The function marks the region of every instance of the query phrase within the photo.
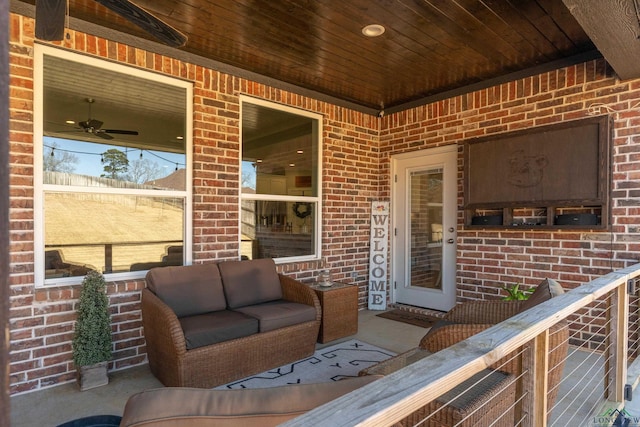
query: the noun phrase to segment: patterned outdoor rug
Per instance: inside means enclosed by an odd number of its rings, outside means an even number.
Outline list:
[[[429,328],[439,319],[436,317],[418,313],[413,313],[406,310],[395,309],[393,310],[384,312],[376,315],[376,316],[409,324],[410,324],[426,328]]]
[[[356,377],[359,371],[396,354],[359,340],[351,340],[317,350],[311,357],[289,364],[221,386],[214,389],[263,388],[290,384],[307,383],[316,383],[336,381],[348,377]]]

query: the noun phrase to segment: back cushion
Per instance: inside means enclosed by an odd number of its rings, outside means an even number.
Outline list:
[[[267,388],[227,390],[207,390],[191,388],[168,387],[143,391],[128,398],[120,427],[147,427],[222,426],[227,427],[276,426],[374,381],[382,377],[375,374],[325,383],[297,384]]]
[[[212,263],[187,266],[162,267],[150,269],[146,276],[147,287],[152,291],[166,304],[173,309],[178,317],[188,316],[226,309],[226,303],[219,271],[217,265]]]
[[[522,312],[552,298],[564,293],[564,290],[558,282],[552,279],[547,278],[541,282],[527,300],[523,302],[519,311]]]
[[[279,278],[275,266],[275,262],[271,259],[255,259],[257,260],[234,261],[222,262],[218,265],[222,279],[225,294],[229,308],[237,308],[260,303],[281,299],[282,297],[282,291]]]

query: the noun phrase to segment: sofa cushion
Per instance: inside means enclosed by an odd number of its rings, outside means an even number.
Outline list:
[[[547,278],[542,281],[528,299],[523,302],[519,312],[522,312],[552,298],[564,293],[564,290],[558,282],[552,279]]]
[[[265,303],[242,307],[235,309],[235,311],[243,313],[259,320],[259,324],[260,332],[264,332],[315,320],[316,318],[316,311],[314,307],[304,304],[281,300]]]
[[[271,259],[254,259],[256,260],[228,261],[218,264],[228,307],[232,309],[282,299],[282,290],[278,274],[275,267],[275,262]]]
[[[131,396],[127,401],[120,427],[152,426],[165,427],[203,426],[232,427],[261,427],[276,426],[374,381],[381,377],[372,375],[352,378],[327,383],[299,384],[268,388],[233,390],[210,390],[172,387],[148,390]]]
[[[171,307],[178,317],[197,315],[225,309],[226,304],[220,276],[217,264],[209,263],[207,264],[197,264],[189,266],[178,266],[154,268],[149,270],[146,276],[147,287],[152,291],[166,304]]]
[[[259,332],[259,320],[241,313],[227,310],[223,310],[210,313],[179,318],[185,337],[186,347],[188,350],[255,334]]]

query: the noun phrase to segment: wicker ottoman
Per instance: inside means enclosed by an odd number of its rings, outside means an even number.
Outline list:
[[[498,427],[514,427],[516,380],[514,375],[498,371],[484,370],[465,381],[399,422],[404,426],[418,425],[426,427],[460,426],[471,427],[487,426]]]

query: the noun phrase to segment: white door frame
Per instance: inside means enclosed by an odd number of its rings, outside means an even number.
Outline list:
[[[405,248],[401,248],[397,238],[399,222],[397,203],[402,199],[402,195],[397,194],[398,190],[395,179],[398,174],[398,162],[410,159],[423,159],[425,168],[431,163],[429,159],[439,155],[455,153],[457,157],[458,144],[452,144],[446,146],[399,154],[391,156],[391,231],[391,263],[390,274],[391,302],[397,302],[397,296],[396,281],[400,268],[404,271],[405,266],[398,263],[404,262]],[[445,188],[445,197],[449,197],[448,202],[455,214],[449,216],[447,222],[443,224],[443,250],[448,252],[444,257],[442,269],[443,293],[443,304],[437,309],[445,311],[455,305],[456,293],[456,265],[457,201],[458,177],[456,159],[455,171],[454,188]],[[398,175],[397,180],[404,179]],[[400,255],[404,259],[399,259]]]

